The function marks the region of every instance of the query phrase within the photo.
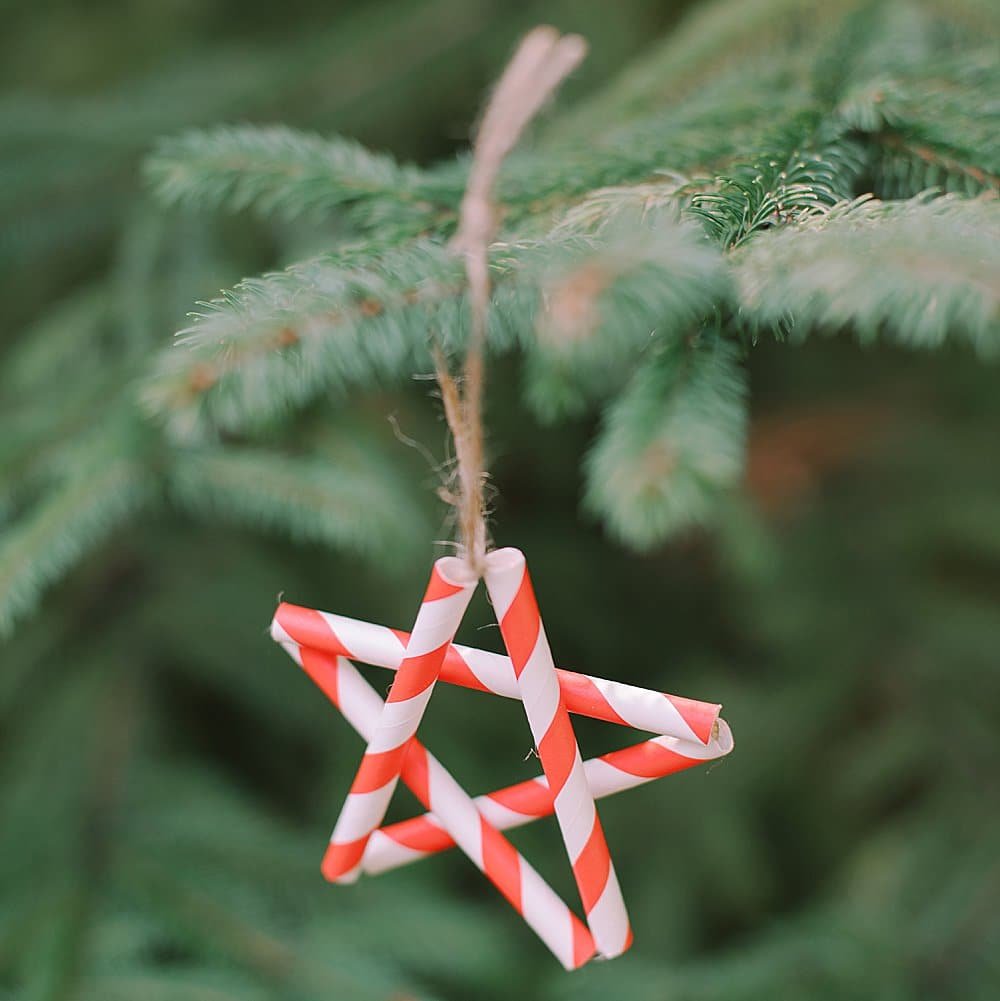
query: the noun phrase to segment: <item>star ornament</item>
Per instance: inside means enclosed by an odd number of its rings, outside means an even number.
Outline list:
[[[596,956],[612,958],[629,949],[633,934],[594,800],[729,754],[733,746],[731,731],[719,715],[720,707],[555,668],[522,552],[509,548],[488,553],[484,578],[508,656],[452,644],[479,579],[458,557],[437,560],[411,634],[282,602],[272,622],[272,635],[307,673],[368,744],[331,837],[321,868],[331,882],[352,883],[360,874],[386,872],[457,845],[503,895],[566,969],[577,969]],[[437,680],[522,701],[544,774],[473,799],[415,736]],[[501,832],[555,813],[581,899],[586,922],[579,918]],[[639,744],[583,762],[568,714],[583,715],[657,734]],[[382,827],[391,797],[400,778],[429,813]],[[352,664],[352,660],[396,670],[396,676],[385,702]]]

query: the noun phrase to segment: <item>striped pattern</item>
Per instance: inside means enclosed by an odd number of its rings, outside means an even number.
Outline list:
[[[400,775],[409,742],[419,726],[448,649],[475,589],[476,580],[458,559],[446,556],[436,562],[399,670],[370,738],[369,743],[332,834],[322,865],[323,874],[328,880],[343,883],[355,881],[360,873],[362,858],[372,832],[381,825]]]
[[[725,756],[732,750],[733,740],[728,725],[721,719],[718,724],[718,735],[706,745],[661,736],[584,762],[584,769],[593,798],[600,799]],[[363,860],[363,872],[373,875],[391,870],[453,847],[455,843],[432,812],[384,827],[374,833]],[[553,812],[553,799],[543,775],[475,798],[474,802],[481,814],[501,831],[526,825]]]
[[[474,802],[439,761],[414,737],[409,743],[401,766],[401,778],[426,808],[432,810],[449,835],[519,913],[567,970],[584,965],[596,952],[590,932],[547,883],[488,819],[481,815]],[[364,739],[373,742],[384,708],[381,698],[348,660],[286,642],[286,649]]]
[[[352,882],[363,872],[381,872],[457,845],[492,882],[567,969],[576,969],[598,954],[610,959],[630,947],[633,934],[593,800],[728,754],[733,739],[716,706],[555,669],[522,553],[509,548],[488,555],[485,580],[510,657],[451,644],[477,582],[463,562],[451,557],[437,561],[411,634],[293,605],[280,604],[272,623],[272,634],[369,743],[324,856],[323,873],[334,882]],[[473,800],[414,736],[439,676],[452,683],[522,701],[545,774]],[[587,916],[585,926],[500,832],[555,813]],[[635,746],[583,762],[569,720],[568,711],[660,734]],[[400,777],[429,812],[402,823],[379,827]],[[397,670],[396,678],[384,703],[346,657]]]
[[[651,691],[617,682],[557,669],[559,687],[569,712],[630,727],[653,734],[671,736],[686,741],[709,743],[721,706]],[[358,662],[398,670],[406,654],[408,634],[398,630],[283,602],[277,609],[272,624],[272,635],[277,642],[290,640],[304,646],[347,657]],[[454,644],[447,651],[439,679],[449,683],[514,699],[521,699],[511,659],[502,655]]]
[[[513,667],[529,724],[553,800],[554,813],[561,830],[589,926],[598,950],[606,959],[618,956],[630,946],[632,937],[627,912],[562,695],[523,554],[516,549],[501,549],[487,556],[485,581]]]

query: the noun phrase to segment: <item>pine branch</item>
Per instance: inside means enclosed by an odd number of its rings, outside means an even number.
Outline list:
[[[703,173],[757,145],[774,132],[776,123],[791,120],[808,106],[808,93],[794,88],[765,86],[748,100],[745,80],[720,82],[682,104],[672,104],[640,116],[614,120],[595,134],[592,129],[583,139],[548,144],[543,150],[512,155],[501,176],[498,189],[506,207],[505,221],[509,226],[529,224],[561,213],[597,188],[650,181],[663,174],[680,172]]]
[[[1000,190],[1000,176],[972,162],[965,161],[946,145],[906,137],[898,131],[888,130],[876,138],[877,148],[873,164],[873,192],[881,198],[902,199],[913,197],[931,188],[938,188],[946,192],[973,196],[985,190]]]
[[[606,90],[565,117],[557,134],[591,135],[593,121],[615,121],[647,113],[651,109],[670,101],[682,103],[727,74],[740,75],[745,87],[778,58],[782,62],[786,85],[790,84],[788,68],[799,68],[791,54],[807,58],[812,55],[827,29],[857,4],[857,0],[837,0],[814,7],[806,7],[798,0],[745,0],[737,5],[725,0],[696,5],[678,27],[653,48]]]
[[[868,77],[855,83],[842,98],[835,112],[844,125],[864,134],[871,146],[874,194],[884,198],[908,198],[932,187],[973,195],[985,189],[1000,189],[1000,104],[992,96],[1000,90],[1000,69],[992,49],[934,58],[931,52],[922,52],[923,58],[892,73],[883,61]]]
[[[965,341],[986,355],[1000,349],[1000,201],[981,199],[966,201],[948,197],[893,203],[862,200],[840,206],[824,218],[757,236],[734,259],[743,316],[753,328],[773,328],[788,318],[798,331],[853,329],[864,342],[884,334],[901,343],[916,347],[937,347],[951,336]]]
[[[414,167],[399,165],[389,157],[370,152],[352,140],[340,137],[328,139],[282,127],[241,126],[194,132],[161,142],[144,164],[147,178],[163,203],[241,211],[250,207],[261,214],[290,218],[305,214],[322,215],[334,209],[348,209],[350,220],[367,228],[389,226],[412,235],[432,223],[436,209],[429,199],[433,191],[421,171]],[[460,195],[460,190],[452,195],[455,203]]]
[[[750,162],[734,165],[717,179],[717,190],[693,194],[690,212],[703,220],[708,232],[726,248],[736,247],[757,232],[823,214],[841,199],[849,197],[863,162],[860,148],[838,135],[822,136],[827,129],[817,128],[810,116],[789,128],[773,140],[772,152],[767,152]]]
[[[199,516],[228,521],[268,531],[279,531],[299,541],[312,542],[395,558],[429,536],[429,528],[401,478],[392,474],[371,450],[358,447],[339,461],[320,454],[298,457],[279,454],[256,448],[183,450],[174,455],[168,474],[169,491],[178,504]]]
[[[192,325],[179,333],[175,347],[162,356],[142,395],[146,406],[181,435],[191,435],[205,424],[222,428],[264,424],[315,396],[319,391],[338,392],[348,386],[430,368],[426,348],[433,310],[459,299],[463,288],[461,262],[440,245],[422,241],[382,255],[330,255],[290,267],[286,271],[244,281],[218,299],[203,304]]]
[[[394,379],[430,368],[429,339],[433,334],[447,351],[460,347],[464,338],[464,286],[461,261],[439,244],[423,241],[380,254],[330,255],[243,283],[206,306],[193,325],[178,334],[179,346],[165,356],[144,390],[145,404],[181,435],[191,435],[204,426],[230,428],[259,426],[323,393]],[[672,330],[703,310],[725,290],[720,258],[690,227],[672,226],[630,245],[562,232],[547,240],[494,245],[491,263],[495,291],[489,336],[494,352],[529,340],[545,298],[548,310],[540,321],[547,350],[554,355],[570,353],[594,370],[625,345],[642,346],[657,325]],[[578,283],[588,277],[598,282],[587,289]],[[599,323],[598,298],[608,318]],[[600,326],[601,337],[586,336]]]
[[[74,471],[66,480],[50,489],[28,514],[10,524],[0,537],[0,634],[10,632],[14,623],[34,607],[45,587],[62,577],[85,556],[106,540],[112,532],[149,502],[152,495],[151,485],[144,469],[130,458],[113,448],[101,446],[81,455]]]
[[[678,529],[705,521],[723,494],[737,483],[743,467],[746,426],[745,381],[736,346],[705,332],[692,345],[674,344],[660,351],[643,364],[622,396],[609,407],[600,433],[587,459],[587,506],[606,521],[613,534],[635,548],[648,548]]]
[[[728,278],[722,255],[709,243],[696,225],[678,221],[675,207],[635,212],[628,201],[622,209],[601,205],[600,240],[582,260],[550,268],[542,279],[542,308],[536,320],[536,335],[528,352],[527,399],[541,419],[548,421],[583,409],[588,402],[625,383],[641,352],[682,335],[729,295]],[[589,225],[590,213],[582,213],[582,220]]]

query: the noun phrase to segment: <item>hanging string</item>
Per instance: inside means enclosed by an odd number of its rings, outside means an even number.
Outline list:
[[[485,111],[474,142],[473,159],[452,248],[464,257],[470,304],[470,330],[460,387],[437,343],[433,347],[435,374],[440,388],[446,419],[454,441],[457,470],[457,507],[460,542],[465,559],[477,574],[482,574],[488,543],[484,494],[486,478],[482,413],[484,384],[484,358],[490,299],[488,251],[495,237],[498,221],[494,193],[499,169],[527,125],[568,74],[579,64],[586,54],[586,42],[578,35],[561,36],[554,28],[538,27],[525,36],[498,82]]]

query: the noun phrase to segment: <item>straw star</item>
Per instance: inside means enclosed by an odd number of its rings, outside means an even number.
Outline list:
[[[411,634],[289,604],[278,606],[271,632],[369,744],[330,841],[323,865],[324,876],[335,882],[352,882],[361,872],[380,873],[457,845],[500,891],[567,969],[577,968],[598,954],[609,958],[623,953],[633,941],[627,913],[593,800],[725,755],[733,748],[729,727],[718,717],[719,707],[555,669],[522,553],[507,548],[487,555],[484,578],[509,656],[455,646],[451,643],[478,582],[466,565],[453,557],[437,561]],[[415,737],[416,731],[437,679],[522,701],[545,774],[473,799]],[[586,926],[500,832],[555,812],[583,904]],[[634,746],[583,762],[569,719],[569,711],[659,734]],[[429,813],[382,828],[388,805],[400,777]],[[356,660],[397,670],[396,678],[385,703],[350,662]]]

